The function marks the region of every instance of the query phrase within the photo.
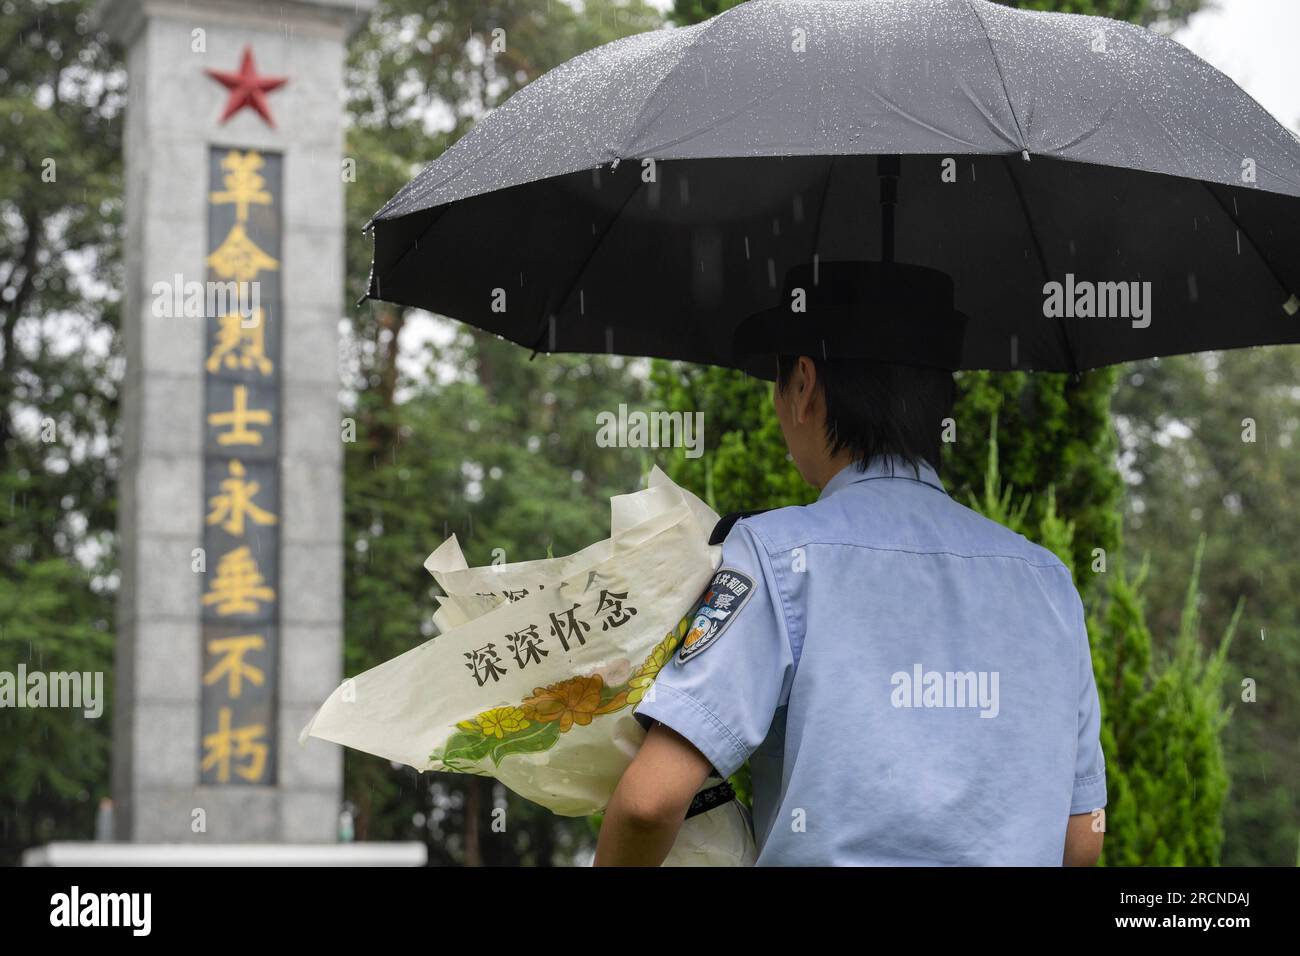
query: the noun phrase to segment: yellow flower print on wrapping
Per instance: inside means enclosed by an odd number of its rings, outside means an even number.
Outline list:
[[[661,669],[673,655],[690,618],[683,618],[676,630],[669,632],[663,641],[658,644],[644,662],[637,669],[629,680],[627,702],[632,705],[639,703]]]
[[[530,722],[519,707],[505,706],[485,711],[472,720],[458,723],[458,728],[471,732],[480,732],[484,735],[501,739],[507,735],[530,727]]]
[[[506,705],[490,709],[455,725],[463,734],[445,749],[432,751],[429,760],[443,769],[491,776],[492,772],[472,765],[489,757],[499,765],[502,758],[512,752],[536,753],[554,746],[560,736],[576,726],[588,726],[596,717],[617,712],[642,700],[662,667],[669,661],[690,626],[691,617],[687,616],[660,642],[634,671],[626,684],[606,687],[600,674],[575,676],[544,687],[538,687],[517,706]],[[524,749],[509,750],[520,743]]]
[[[541,722],[558,722],[560,732],[568,732],[574,724],[586,726],[597,716],[616,711],[626,705],[626,692],[617,693],[613,698],[602,704],[603,678],[598,675],[572,678],[546,687],[535,688],[533,695],[522,702],[523,714],[529,718]]]

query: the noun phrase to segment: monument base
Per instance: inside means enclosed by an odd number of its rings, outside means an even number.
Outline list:
[[[282,867],[318,866],[327,867],[375,866],[418,867],[427,863],[427,846],[419,842],[370,842],[327,844],[215,844],[211,845],[170,843],[146,844],[107,842],[69,842],[52,843],[26,850],[22,858],[22,866],[77,867],[117,867],[148,866],[184,867]]]

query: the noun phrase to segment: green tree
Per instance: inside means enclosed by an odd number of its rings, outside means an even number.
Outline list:
[[[115,524],[117,303],[120,275],[122,92],[125,80],[119,56],[90,25],[90,1],[0,3],[0,367],[0,670],[14,673],[20,663],[32,670],[100,673],[111,688]],[[0,864],[14,863],[21,848],[50,840],[83,837],[92,832],[96,803],[108,793],[109,713],[93,721],[73,709],[2,709],[0,721]]]
[[[1102,743],[1107,762],[1108,789],[1107,832],[1102,862],[1107,865],[1142,866],[1208,866],[1220,864],[1223,839],[1222,814],[1229,786],[1220,734],[1229,719],[1223,693],[1226,656],[1242,610],[1239,603],[1217,647],[1207,654],[1199,639],[1200,568],[1205,539],[1198,547],[1178,628],[1169,653],[1154,652],[1142,605],[1141,589],[1147,573],[1146,565],[1130,580],[1121,567],[1114,570],[1106,604],[1089,618],[1095,675],[1102,704]]]
[[[1223,735],[1233,790],[1225,812],[1224,864],[1286,866],[1295,864],[1300,781],[1300,609],[1293,597],[1300,589],[1300,563],[1295,560],[1295,532],[1300,523],[1300,453],[1300,349],[1273,347],[1152,360],[1127,367],[1114,401],[1129,492],[1125,520],[1127,547],[1139,554],[1158,555],[1162,573],[1150,575],[1144,587],[1149,619],[1157,635],[1174,633],[1183,601],[1181,586],[1190,572],[1199,539],[1205,537],[1202,615],[1209,633],[1225,631],[1243,596],[1242,633],[1227,664],[1229,682],[1241,698]]]

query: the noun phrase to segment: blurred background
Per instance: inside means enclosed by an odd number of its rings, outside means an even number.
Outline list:
[[[956,434],[942,473],[952,495],[1056,551],[1073,570],[1087,609],[1102,706],[1110,791],[1106,865],[1296,865],[1300,851],[1296,790],[1300,782],[1300,496],[1300,349],[1275,348],[1156,360],[1077,376],[962,372]],[[432,637],[433,583],[420,562],[450,532],[458,534],[471,564],[489,563],[496,548],[515,561],[573,552],[608,533],[608,496],[634,489],[655,462],[722,512],[811,501],[785,454],[765,385],[727,371],[611,357],[540,357],[435,316],[371,301],[342,317],[341,400],[359,439],[346,447],[346,674],[354,674]],[[122,145],[126,82],[122,51],[93,25],[90,0],[2,0],[0,31],[0,667],[104,672],[112,687],[118,465],[123,202]],[[346,155],[358,163],[348,190],[347,303],[363,293],[371,252],[360,226],[408,178],[529,80],[582,51],[630,33],[699,21],[732,5],[724,0],[442,0],[384,0],[348,50]],[[434,865],[565,865],[590,861],[598,820],[556,818],[484,778],[426,774],[347,751],[340,840],[422,840]],[[97,721],[60,709],[0,709],[0,863],[16,864],[24,848],[59,839],[91,839],[109,784],[111,703]],[[1300,5],[1287,0],[1028,0],[1009,5],[1121,17],[1173,36],[1232,77],[1294,132],[1300,127]],[[705,455],[688,460],[681,449],[598,448],[595,416],[620,407],[704,411]],[[53,143],[64,157],[57,188],[28,188],[41,154],[31,143]],[[492,832],[492,810],[509,806],[509,832]],[[45,419],[57,421],[58,443],[41,438]],[[496,28],[509,38],[504,52],[489,48]]]

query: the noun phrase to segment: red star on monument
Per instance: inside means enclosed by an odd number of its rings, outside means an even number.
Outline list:
[[[219,122],[224,123],[235,113],[246,106],[250,106],[274,129],[275,125],[270,113],[265,94],[277,89],[287,81],[287,77],[276,77],[257,74],[250,45],[246,46],[243,52],[239,72],[232,72],[209,69],[204,71],[230,90],[230,96]]]

